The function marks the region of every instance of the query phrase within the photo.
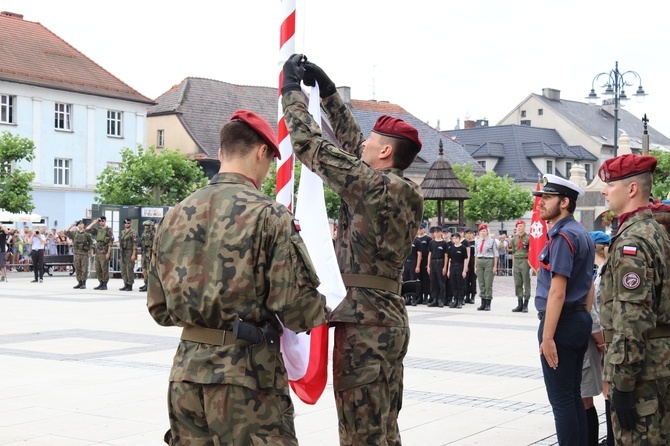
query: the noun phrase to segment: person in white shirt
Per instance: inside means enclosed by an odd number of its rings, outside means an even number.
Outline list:
[[[31,256],[34,274],[34,278],[33,283],[43,281],[43,272],[44,268],[43,261],[45,245],[46,241],[43,235],[39,229],[36,229],[28,238],[28,242],[31,247]]]

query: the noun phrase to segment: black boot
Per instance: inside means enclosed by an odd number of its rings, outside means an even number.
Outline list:
[[[438,306],[438,302],[436,300],[432,300],[431,302],[430,300],[428,304],[427,302],[427,307],[436,307]]]
[[[139,288],[139,291],[142,292],[146,292],[147,290],[147,285],[145,284]],[[417,304],[413,304],[414,306]]]
[[[439,308],[443,308],[445,305],[444,300],[440,299],[438,301],[438,306]]]
[[[123,287],[118,290],[120,291],[127,291],[128,285],[129,284],[124,283],[124,286]]]
[[[460,298],[456,298],[456,309],[461,309],[463,305],[463,297],[458,297]]]
[[[133,291],[133,284],[127,284],[127,288],[126,291]]]
[[[81,284],[80,289],[86,289],[86,281],[82,281]]]
[[[493,299],[487,299],[486,302],[484,311],[490,311],[491,309],[491,300]]]
[[[482,298],[481,299],[481,304],[477,309],[478,311],[482,311],[485,310],[486,306],[486,299]]]
[[[410,296],[410,305],[413,306],[417,306],[417,299],[418,299],[416,295],[412,294]],[[146,291],[146,287],[145,285],[145,290],[143,291]]]
[[[511,310],[513,312],[521,312],[523,308],[523,299],[518,298],[518,306]]]
[[[108,289],[107,286],[107,282],[102,282],[100,288],[98,289],[102,290],[106,290]]]
[[[80,289],[82,285],[82,283],[80,280],[77,285],[72,288],[76,289]]]
[[[523,304],[522,312],[524,313],[528,313],[528,309],[529,299],[524,299]]]
[[[103,286],[103,282],[99,282],[99,285],[98,286],[93,288],[95,290],[101,290]]]
[[[457,306],[458,299],[455,296],[449,305],[449,308],[456,308]]]

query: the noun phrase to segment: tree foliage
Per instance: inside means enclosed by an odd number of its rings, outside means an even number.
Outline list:
[[[340,207],[340,198],[334,191],[324,184],[324,192],[326,207],[328,217],[334,220],[338,218]],[[261,186],[260,190],[267,195],[276,200],[276,178],[277,164],[273,163],[271,166],[270,171],[268,175]],[[294,202],[298,203],[298,190],[302,167],[302,163],[296,161],[294,172]]]
[[[477,222],[503,221],[517,219],[533,208],[533,199],[530,191],[516,184],[508,176],[500,177],[494,172],[489,172],[477,178],[472,171],[470,165],[454,165],[454,170],[459,178],[466,186],[472,199],[465,200],[464,209],[465,218],[470,221]]]
[[[659,150],[653,150],[649,153],[658,159],[658,163],[656,169],[653,175],[653,183],[652,196],[657,199],[662,200],[667,198],[670,193],[670,153]]]
[[[136,153],[128,147],[121,150],[122,160],[118,168],[109,166],[104,169],[98,178],[95,194],[96,201],[102,204],[111,204],[145,206],[172,206],[178,203],[199,188],[207,185],[207,179],[202,170],[195,161],[187,159],[184,155],[175,150],[163,150],[158,154],[153,146],[145,151],[140,145]]]
[[[15,135],[5,130],[0,136],[0,192],[0,208],[12,213],[18,213],[22,212],[29,213],[33,211],[34,207],[31,194],[32,188],[30,184],[35,177],[35,173],[26,171],[16,166],[16,163],[23,160],[31,162],[34,158],[34,152],[35,146],[32,140]]]

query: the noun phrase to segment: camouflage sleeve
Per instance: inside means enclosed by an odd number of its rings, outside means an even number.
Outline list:
[[[641,373],[645,361],[646,341],[650,332],[655,328],[656,316],[653,310],[653,284],[654,270],[648,266],[653,264],[644,242],[629,238],[620,238],[610,253],[614,273],[613,280],[613,290],[612,316],[614,333],[611,348],[610,362],[614,365],[613,381],[615,388],[625,392],[633,391],[637,376]]]
[[[277,314],[284,326],[295,332],[303,332],[327,322],[325,297],[318,292],[317,288],[320,283],[304,243],[294,224],[293,216],[286,210],[278,210],[272,207],[267,207],[264,217],[268,237],[266,242],[267,258],[271,264],[266,267],[267,280],[270,285],[266,306],[271,311]]]
[[[285,93],[282,98],[285,120],[290,133],[294,152],[301,162],[314,172],[350,206],[355,207],[365,192],[374,189],[378,182],[383,182],[381,174],[363,163],[358,157],[340,149],[322,137],[321,131],[317,124],[308,112],[304,94],[296,91]]]
[[[362,144],[365,138],[349,107],[347,107],[339,93],[337,92],[323,99],[322,104],[340,146],[347,152],[354,154],[357,158],[361,158]]]
[[[158,254],[154,249],[150,263],[147,281],[147,304],[148,310],[153,319],[161,326],[173,326],[175,325],[168,313],[165,292],[159,279],[156,266]],[[160,235],[156,235],[154,242],[156,242]]]

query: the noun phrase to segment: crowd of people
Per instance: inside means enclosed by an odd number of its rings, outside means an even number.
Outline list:
[[[22,230],[14,228],[9,228],[4,225],[0,225],[0,251],[6,270],[10,272],[23,271],[28,271],[32,270],[33,258],[37,249],[33,250],[33,243],[36,237],[42,240],[43,255],[72,254],[72,239],[66,236],[65,231],[53,228],[49,231],[45,226],[36,226],[32,227],[24,226]],[[6,275],[4,272],[0,278],[0,281],[6,280]]]

